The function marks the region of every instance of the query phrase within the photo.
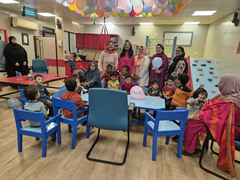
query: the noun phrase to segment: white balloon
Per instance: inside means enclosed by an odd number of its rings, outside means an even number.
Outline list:
[[[159,57],[155,57],[152,62],[152,64],[154,68],[158,68],[162,66],[162,59]]]

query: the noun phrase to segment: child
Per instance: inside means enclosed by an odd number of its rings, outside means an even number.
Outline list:
[[[106,71],[104,75],[104,77],[103,75],[101,80],[104,79],[104,88],[107,88],[108,82],[110,79],[110,74],[112,71],[112,65],[110,64],[109,63],[106,67]]]
[[[187,104],[189,104],[189,115],[188,119],[191,119],[192,115],[193,115],[198,112],[200,112],[203,106],[207,101],[206,99],[208,95],[207,91],[203,88],[199,87],[193,94],[193,97],[187,100]]]
[[[172,76],[168,76],[166,83],[168,84],[164,85],[163,89],[162,90],[163,97],[166,101],[165,100],[166,108],[169,108],[171,105],[172,98],[175,92],[176,88],[174,85],[174,77]]]
[[[65,82],[65,85],[68,91],[62,94],[61,99],[67,100],[70,101],[75,101],[76,103],[76,109],[77,111],[81,109],[84,109],[85,107],[85,105],[80,95],[76,93],[77,84],[75,80],[71,79],[70,79]],[[63,117],[69,118],[73,118],[73,116],[72,111],[65,109],[64,110],[63,108],[62,113],[65,116]],[[84,113],[80,113],[82,114],[78,114],[78,117],[80,117],[84,115]]]
[[[123,65],[122,73],[120,75],[120,82],[124,82],[127,75],[128,77],[130,70],[129,66],[125,65],[124,67]]]
[[[155,79],[154,78],[151,82],[151,87],[148,89],[146,94],[149,96],[153,96],[160,97],[161,94],[159,88],[159,84],[160,84],[159,80]]]
[[[79,71],[76,67],[74,67],[71,69],[72,77],[73,78],[77,78],[81,76],[82,74],[83,76],[83,73]]]
[[[85,85],[85,88],[89,89],[90,88],[101,88],[100,73],[97,66],[96,61],[95,63],[94,61],[90,63],[86,72],[85,71],[85,76],[87,81]]]
[[[84,76],[80,76],[80,77],[76,79],[77,84],[77,88],[76,92],[80,95],[82,96],[84,94],[88,92],[88,91],[85,87],[86,82],[86,78]]]
[[[119,89],[122,90],[126,90],[128,94],[129,94],[132,87],[136,85],[132,82],[132,76],[128,74],[129,75],[125,76],[125,80],[121,85]]]
[[[117,72],[112,72],[110,75],[110,79],[112,80],[108,81],[108,88],[110,89],[114,89],[118,90],[119,88],[120,83],[119,82],[117,79]]]
[[[25,104],[24,109],[30,111],[39,112],[43,112],[45,120],[47,117],[47,112],[45,107],[43,103],[38,101],[37,99],[39,98],[40,94],[37,87],[30,86],[25,89],[24,90],[24,95],[27,100],[27,102]],[[40,122],[30,121],[30,126],[34,127],[38,127],[40,126]]]
[[[40,98],[39,96],[38,101],[40,101],[44,104],[47,109],[49,109],[49,115],[47,116],[52,117],[53,115],[53,109],[52,102],[45,96],[49,96],[51,100],[52,98],[52,97],[50,93],[48,91],[45,86],[41,85],[43,84],[43,76],[39,74],[38,74],[34,76],[35,84],[29,85],[32,87],[37,87],[39,91],[40,95]]]

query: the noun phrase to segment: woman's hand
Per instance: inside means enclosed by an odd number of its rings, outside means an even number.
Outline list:
[[[27,64],[27,62],[25,60],[23,63],[23,66],[26,66]]]
[[[87,82],[86,81],[85,86],[89,86],[90,84],[91,83]]]
[[[190,120],[194,119],[194,115],[189,115],[187,119]]]
[[[162,72],[158,69],[156,69],[156,73],[159,74]]]
[[[21,65],[17,62],[15,64],[15,66],[19,67],[17,66]]]

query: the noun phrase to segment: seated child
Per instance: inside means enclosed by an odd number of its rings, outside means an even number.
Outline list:
[[[193,115],[198,112],[200,112],[203,106],[207,101],[206,99],[208,95],[207,91],[204,88],[200,87],[193,93],[193,95],[189,100],[188,98],[187,103],[189,106],[189,114],[188,119],[193,119]]]
[[[132,80],[132,76],[128,74],[128,75],[125,76],[125,80],[121,85],[119,89],[122,90],[126,90],[128,94],[129,93],[130,93],[131,88],[134,86],[135,86],[135,85]]]
[[[84,94],[88,92],[88,91],[85,87],[86,82],[86,78],[83,76],[78,77],[80,78],[76,78],[77,85],[77,89],[76,92],[80,95],[82,96]]]
[[[92,61],[89,65],[87,71],[85,72],[85,76],[87,81],[85,85],[86,90],[87,89],[92,88],[99,88],[103,87],[101,85],[100,77],[100,73],[97,65],[96,62]]]
[[[37,99],[40,97],[40,94],[37,87],[32,87],[30,86],[25,89],[24,90],[24,95],[27,100],[27,102],[25,104],[24,109],[27,110],[37,112],[43,112],[45,120],[47,117],[47,112],[45,107],[43,103],[38,101]],[[38,127],[40,126],[40,122],[30,121],[30,125],[33,127]]]
[[[162,90],[163,97],[166,101],[165,100],[166,108],[169,108],[171,105],[172,98],[175,92],[176,88],[174,85],[174,77],[172,76],[168,76],[166,83],[166,86],[165,84]]]
[[[129,75],[130,69],[130,67],[126,65],[127,66],[123,66],[122,73],[120,73],[120,81],[121,83],[125,81],[127,75]]]
[[[108,82],[110,79],[110,74],[112,71],[112,65],[110,64],[109,63],[106,67],[106,71],[104,75],[105,76],[102,76],[101,80],[104,79],[104,88],[107,88]]]
[[[71,69],[72,77],[70,78],[77,78],[82,75],[83,75],[83,73],[79,71],[76,67],[74,67]]]
[[[48,110],[49,108],[49,115],[47,116],[52,117],[53,115],[53,109],[52,102],[45,96],[49,96],[51,100],[52,98],[52,97],[50,93],[48,91],[45,86],[41,85],[43,84],[43,76],[39,74],[38,74],[34,76],[35,84],[29,85],[32,87],[37,87],[39,91],[40,95],[40,98],[39,96],[38,101],[44,102],[43,103]]]
[[[75,80],[71,79],[70,79],[65,82],[65,85],[68,91],[62,94],[61,99],[67,100],[70,101],[75,101],[76,103],[76,109],[77,111],[81,109],[84,109],[85,107],[85,105],[80,95],[76,93],[77,84]],[[69,118],[73,118],[73,116],[72,111],[65,109],[64,110],[63,108],[62,113],[65,116],[63,117]],[[78,117],[80,117],[84,115],[84,113],[80,113],[82,114],[78,114]]]
[[[118,90],[119,88],[120,83],[119,82],[117,79],[117,72],[114,72],[110,73],[110,79],[112,80],[108,81],[108,88],[110,89],[114,89]]]
[[[154,96],[159,97],[161,96],[161,93],[159,89],[159,84],[160,84],[159,80],[155,79],[154,79],[152,80],[151,81],[151,87],[147,90],[146,95],[150,96]]]

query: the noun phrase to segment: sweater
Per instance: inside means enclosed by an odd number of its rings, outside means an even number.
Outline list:
[[[108,88],[110,89],[114,89],[118,90],[119,89],[119,85],[120,85],[119,81],[116,80],[114,83],[111,79],[109,82],[108,80]]]
[[[174,95],[173,94],[173,98],[171,104],[178,107],[187,107],[187,100],[192,97],[193,93],[192,91],[188,92],[182,90],[178,88],[177,88]]]
[[[119,58],[119,62],[117,68],[120,72],[121,74],[122,72],[123,66],[127,66],[125,65],[129,66],[130,69],[129,74],[135,74],[135,57],[133,54],[131,58],[130,59],[128,55],[123,56],[125,57]]]
[[[187,100],[187,104],[189,104],[189,115],[193,115],[198,112],[200,112],[202,108],[205,103],[203,101],[199,101],[198,98],[193,98],[193,97]]]

